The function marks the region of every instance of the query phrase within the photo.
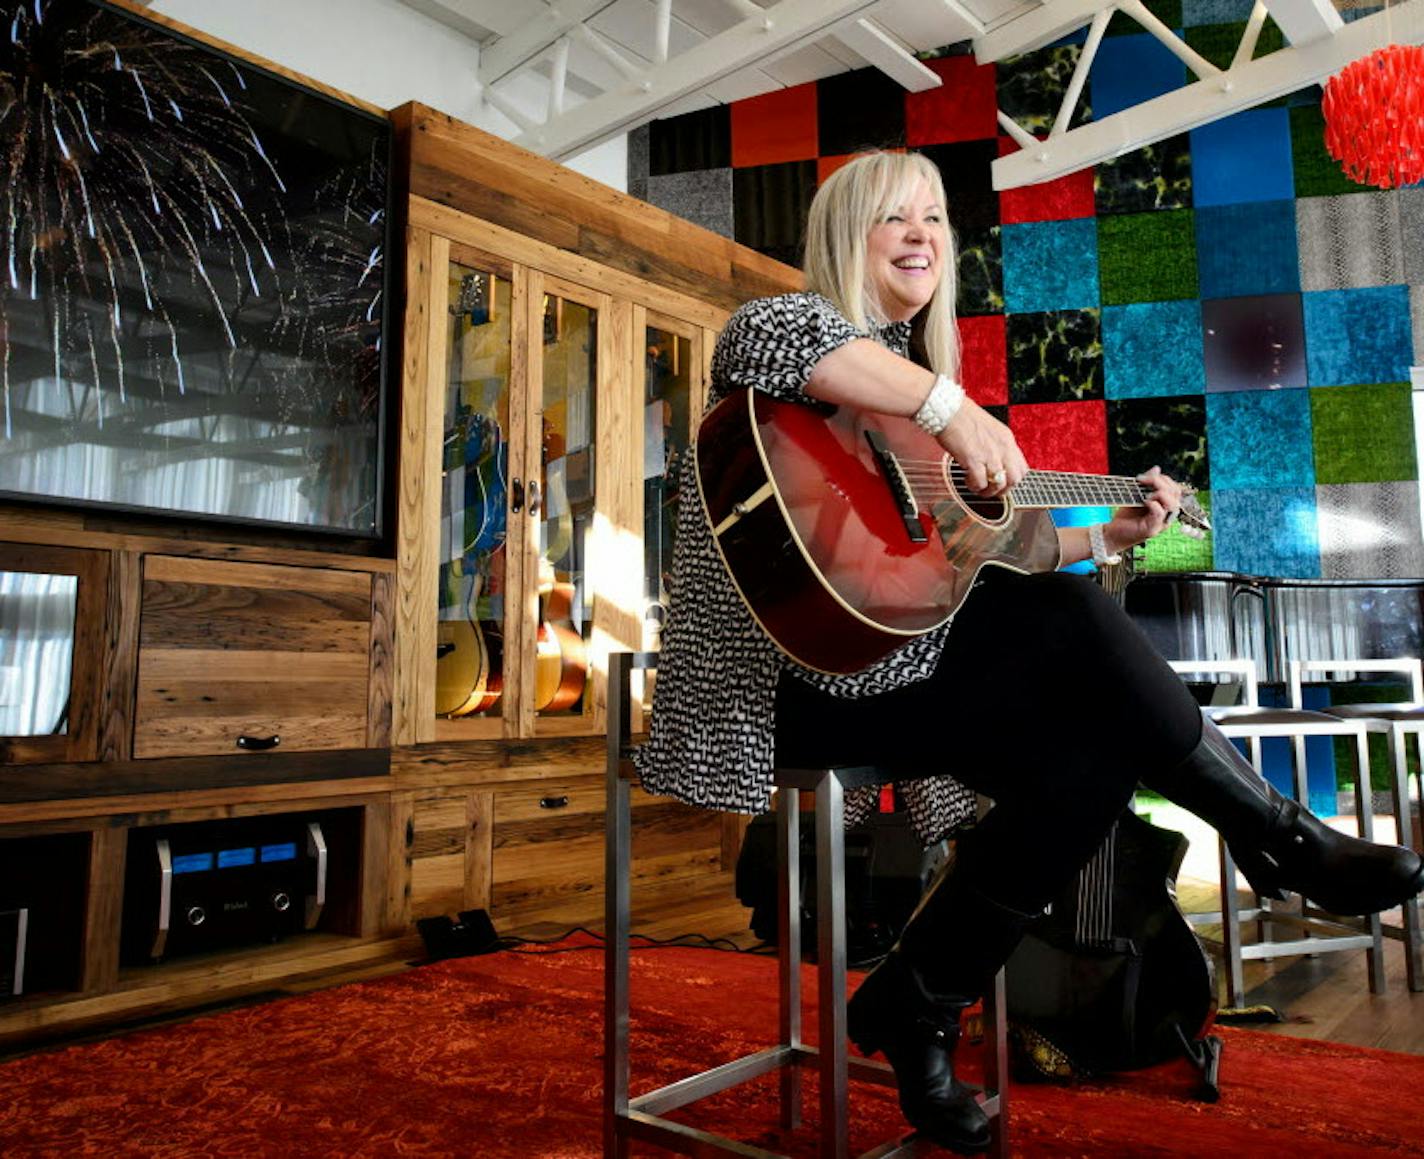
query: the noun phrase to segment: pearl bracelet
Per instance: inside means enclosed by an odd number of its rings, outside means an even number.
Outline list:
[[[929,435],[936,436],[951,422],[961,407],[965,396],[964,388],[948,376],[941,374],[937,378],[926,398],[914,416],[915,423]]]
[[[1088,533],[1092,562],[1099,567],[1118,564],[1122,559],[1120,554],[1108,552],[1104,533],[1104,524],[1089,525]]]

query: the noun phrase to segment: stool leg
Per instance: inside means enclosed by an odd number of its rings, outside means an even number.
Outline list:
[[[985,1054],[984,1073],[986,1090],[997,1096],[997,1110],[991,1121],[992,1139],[987,1153],[995,1159],[1009,1159],[1009,1144],[1008,1046],[1005,1020],[1007,1011],[1005,970],[1000,968],[983,999],[983,1030],[985,1038]]]
[[[1362,729],[1356,736],[1356,756],[1357,772],[1355,792],[1358,837],[1368,841],[1373,840],[1373,795],[1370,780],[1370,766],[1367,734]],[[1367,968],[1371,993],[1386,993],[1387,987],[1381,918],[1376,912],[1366,919],[1365,928],[1372,938],[1372,946],[1366,950]]]
[[[845,910],[843,786],[834,772],[827,770],[816,791],[818,981],[819,1070],[821,1155],[822,1159],[849,1159],[848,1048],[846,1017],[846,933]]]
[[[802,1046],[801,999],[801,893],[799,792],[795,788],[783,787],[777,791],[778,835],[779,1030],[781,1047],[795,1051]],[[801,1066],[794,1064],[779,1067],[781,1124],[786,1130],[794,1130],[801,1125],[802,1095]]]
[[[629,976],[631,825],[630,785],[612,768],[608,774],[605,864],[605,881],[604,1140],[603,1155],[609,1159],[628,1159],[629,1139],[617,1130],[618,1120],[627,1115],[629,1107]]]
[[[1402,726],[1396,722],[1389,733],[1393,800],[1399,844],[1415,850],[1412,812],[1409,795],[1407,749],[1408,735]],[[1421,933],[1418,898],[1404,902],[1402,908],[1406,963],[1407,986],[1411,992],[1424,991],[1424,957],[1421,953]]]
[[[1234,1008],[1244,1005],[1244,975],[1241,948],[1240,909],[1236,886],[1237,870],[1225,840],[1218,837],[1221,897],[1223,964],[1225,969],[1227,988],[1227,1007]]]

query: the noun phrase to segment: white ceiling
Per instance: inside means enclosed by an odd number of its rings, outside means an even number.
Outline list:
[[[980,61],[1004,60],[1086,26],[1089,36],[1064,108],[1042,112],[1057,121],[1046,141],[1038,141],[1001,114],[1001,126],[1025,147],[994,163],[994,184],[1001,189],[1049,179],[1316,83],[1390,39],[1404,43],[1424,42],[1424,0],[1406,0],[1347,24],[1329,0],[1258,0],[1236,63],[1221,71],[1200,58],[1135,0],[495,0],[399,0],[479,44],[479,83],[484,99],[519,127],[518,143],[560,160],[652,120],[868,66],[879,68],[909,90],[921,91],[941,83],[915,54],[967,40]],[[1182,58],[1196,78],[1183,89],[1069,130],[1073,102],[1087,80],[1101,31],[1115,10],[1130,16]],[[1286,35],[1287,47],[1253,61],[1255,35],[1268,12]]]

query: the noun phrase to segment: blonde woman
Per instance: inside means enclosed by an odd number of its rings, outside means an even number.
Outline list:
[[[680,508],[670,615],[663,636],[650,738],[638,755],[644,786],[703,806],[751,813],[768,809],[776,753],[803,765],[888,763],[924,771],[896,788],[926,843],[957,832],[953,864],[932,887],[892,953],[864,981],[849,1005],[850,1036],[863,1051],[884,1053],[894,1069],[905,1118],[938,1144],[969,1154],[989,1145],[987,1117],[952,1071],[961,1010],[978,1000],[1031,921],[1080,868],[1127,805],[1139,779],[1216,826],[1259,893],[1301,892],[1332,912],[1359,915],[1394,906],[1424,886],[1418,854],[1340,835],[1270,788],[1202,715],[1180,681],[1116,604],[1087,579],[1058,572],[1025,575],[990,567],[949,623],[917,637],[861,671],[837,675],[805,669],[775,646],[743,604],[717,551],[701,504],[685,499]],[[873,153],[856,158],[828,177],[811,204],[806,240],[806,291],[750,302],[733,316],[718,341],[712,364],[711,403],[745,387],[824,411],[840,407],[913,418],[965,471],[968,490],[998,497],[1023,478],[1028,466],[1010,430],[963,394],[954,317],[955,256],[942,181],[933,163],[915,154]],[[1181,486],[1154,468],[1140,478],[1147,490],[1143,506],[1119,509],[1105,525],[1059,530],[1061,562],[1107,558],[1163,531],[1183,500]],[[848,799],[848,823],[869,813],[874,800],[864,793]],[[976,791],[995,801],[986,818],[971,827]],[[923,349],[911,356],[911,322],[922,321]],[[682,496],[699,494],[689,461]]]

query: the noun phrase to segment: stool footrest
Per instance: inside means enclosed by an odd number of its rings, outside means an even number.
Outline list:
[[[797,1057],[805,1048],[780,1046],[745,1056],[722,1065],[687,1077],[630,1100],[629,1107],[655,1115],[681,1107],[788,1065],[796,1065],[806,1060]]]

